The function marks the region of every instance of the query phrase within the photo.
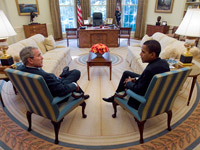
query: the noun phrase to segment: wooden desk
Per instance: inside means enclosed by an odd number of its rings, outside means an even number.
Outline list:
[[[119,30],[118,28],[114,29],[112,29],[109,27],[102,27],[104,28],[96,27],[87,27],[87,29],[79,29],[79,47],[82,48],[89,48],[94,44],[100,43],[104,44],[109,47],[118,47],[119,45],[118,40]]]
[[[108,52],[107,52],[102,55],[104,57],[96,57],[96,54],[95,54],[91,52],[90,51],[87,62],[88,79],[89,81],[90,79],[90,67],[95,66],[109,66],[110,68],[110,81],[111,79],[112,65],[112,61],[110,57],[110,53]]]
[[[146,33],[148,36],[152,36],[155,32],[160,32],[166,34],[167,34],[169,30],[169,26],[161,26],[151,25],[147,25],[147,28]]]

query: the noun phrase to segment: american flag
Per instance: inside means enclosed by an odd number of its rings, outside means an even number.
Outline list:
[[[81,8],[80,0],[77,0],[77,10],[78,22],[80,26],[83,26],[82,11]]]

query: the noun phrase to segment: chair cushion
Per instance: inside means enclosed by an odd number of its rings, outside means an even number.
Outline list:
[[[49,51],[55,48],[56,46],[55,40],[54,39],[52,35],[49,35],[48,37],[44,39],[44,44],[47,50],[48,51]]]

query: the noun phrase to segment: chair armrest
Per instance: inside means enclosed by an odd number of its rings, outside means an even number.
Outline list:
[[[145,100],[144,96],[139,95],[135,93],[129,89],[126,91],[127,95],[128,95],[132,97],[138,101],[142,103],[145,103],[146,102],[146,98]]]
[[[52,103],[52,105],[54,105],[60,102],[68,97],[72,95],[72,93],[70,93],[66,95],[61,97],[54,97]]]

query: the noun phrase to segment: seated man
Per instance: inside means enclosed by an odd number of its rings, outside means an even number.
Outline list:
[[[166,60],[159,58],[160,50],[161,52],[161,47],[158,41],[154,40],[151,40],[147,41],[143,44],[142,49],[140,55],[143,63],[149,63],[141,75],[137,74],[133,72],[127,71],[124,72],[119,83],[118,87],[116,91],[117,93],[123,91],[125,91],[125,89],[129,89],[140,95],[144,95],[148,87],[151,80],[155,74],[157,74],[165,72],[170,71],[169,66]],[[139,107],[140,103],[137,101],[133,99],[130,99],[128,102],[129,105],[136,109]],[[113,102],[114,100],[114,95],[108,98],[103,98],[104,101],[109,102]]]
[[[76,82],[79,80],[80,76],[80,71],[78,70],[74,70],[68,71],[68,67],[65,67],[60,77],[56,77],[54,74],[45,72],[45,71],[41,69],[43,65],[43,58],[40,52],[37,48],[33,47],[26,47],[22,49],[20,53],[20,57],[24,65],[19,66],[18,68],[19,70],[31,73],[37,74],[42,76],[46,82],[48,87],[49,88],[51,93],[54,97],[57,96],[63,96],[74,91],[81,93],[83,93],[82,89],[80,88]],[[84,99],[88,99],[89,97],[89,95],[84,95]]]

